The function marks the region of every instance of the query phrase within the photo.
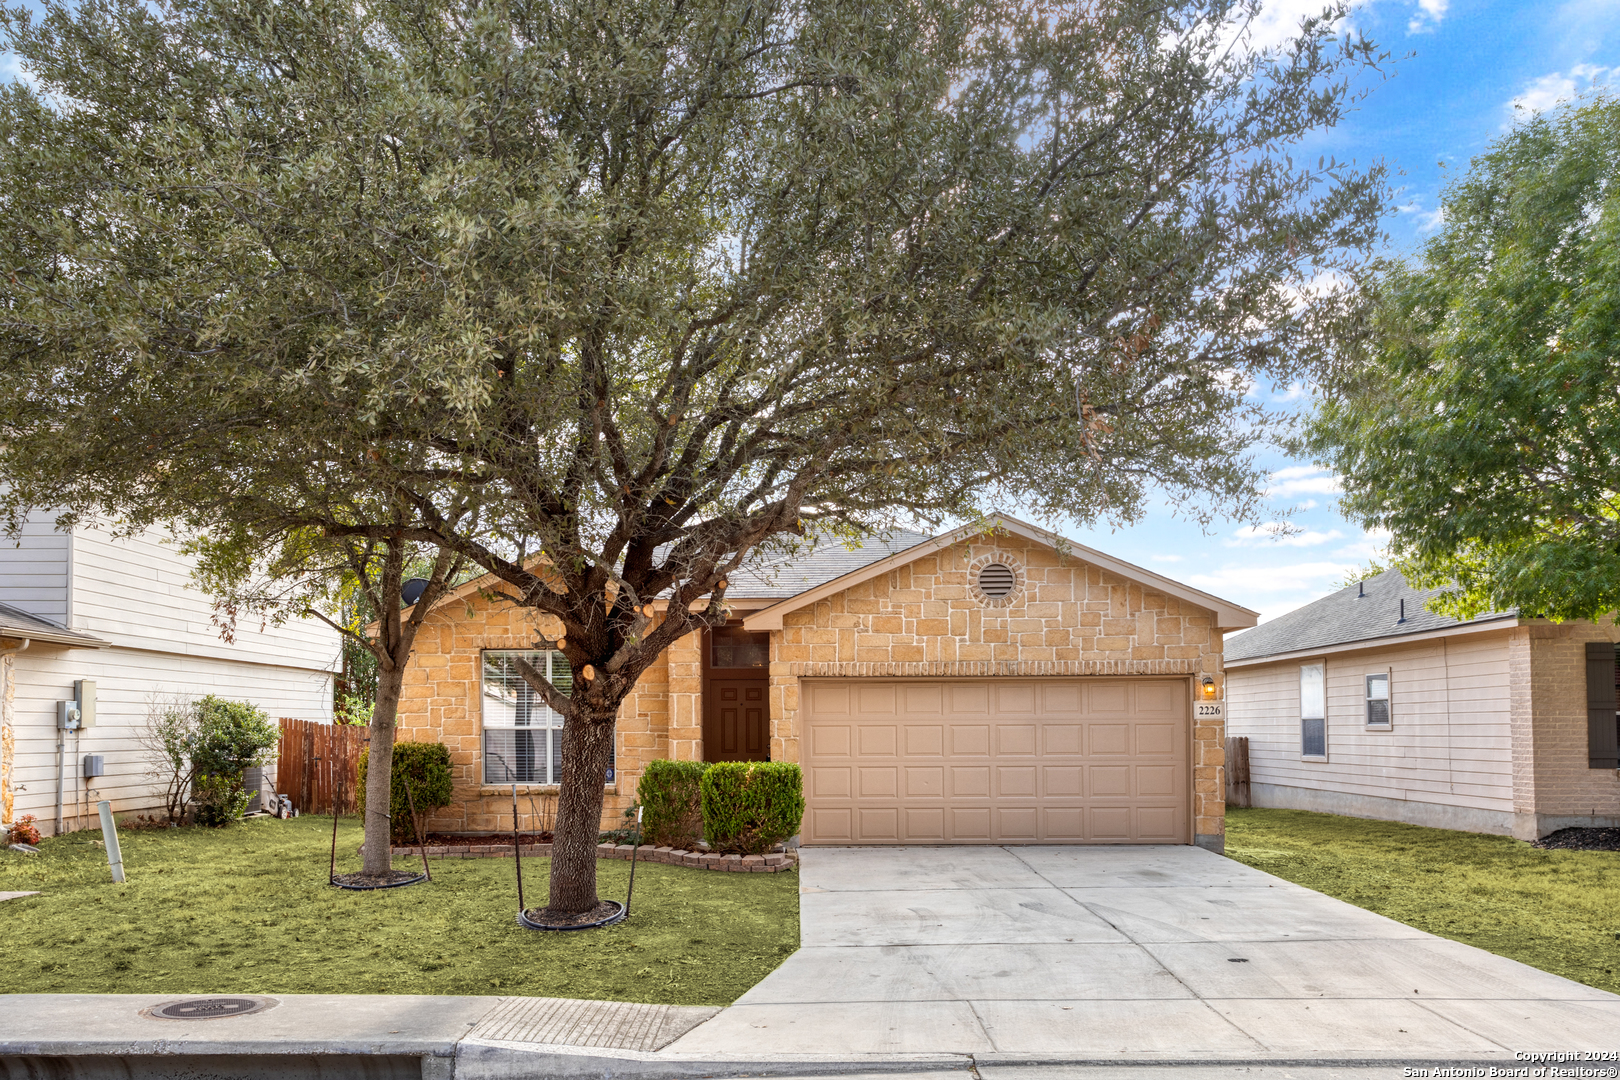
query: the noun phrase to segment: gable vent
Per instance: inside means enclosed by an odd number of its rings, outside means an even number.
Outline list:
[[[979,573],[977,582],[979,590],[987,597],[997,599],[1007,596],[1015,589],[1016,578],[1013,570],[1007,566],[999,563],[991,563],[982,568]]]

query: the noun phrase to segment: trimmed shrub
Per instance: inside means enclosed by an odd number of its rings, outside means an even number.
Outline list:
[[[655,760],[648,763],[638,783],[637,798],[644,811],[642,827],[646,843],[655,846],[665,845],[692,851],[704,834],[701,780],[709,765],[704,762]]]
[[[194,771],[192,793],[197,823],[217,827],[230,824],[243,816],[251,797],[245,790],[244,770],[263,766],[273,760],[280,736],[279,729],[262,710],[246,702],[231,701],[208,695],[196,703],[195,726],[189,751],[190,762]]]
[[[795,763],[737,762],[711,764],[701,778],[702,809],[705,837],[712,849],[723,853],[760,854],[799,832],[805,807],[802,770]]]
[[[396,742],[393,748],[391,786],[391,838],[397,844],[414,843],[416,838],[415,827],[420,826],[425,834],[426,820],[431,811],[450,805],[453,792],[453,778],[449,752],[444,743]],[[357,804],[364,821],[367,768],[369,748],[359,758]],[[417,816],[414,826],[409,811],[413,801]],[[407,795],[407,779],[409,783],[409,799]]]

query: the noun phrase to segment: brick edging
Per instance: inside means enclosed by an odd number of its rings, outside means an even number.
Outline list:
[[[637,856],[638,861],[691,867],[716,871],[773,873],[797,868],[797,854],[791,851],[747,856],[686,851],[665,846],[651,847],[643,846]],[[512,856],[512,844],[482,844],[478,845],[430,845],[424,850],[429,857],[448,858],[478,858]],[[597,858],[630,860],[633,849],[632,845],[604,845],[597,846]],[[527,857],[545,857],[551,854],[551,844],[522,845],[522,854]],[[396,857],[417,856],[422,850],[415,846],[396,847],[391,850]]]

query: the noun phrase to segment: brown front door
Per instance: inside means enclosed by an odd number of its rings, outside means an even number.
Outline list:
[[[749,632],[736,623],[706,632],[704,650],[703,737],[706,762],[765,761],[770,759],[771,721],[769,707],[769,635]]]
[[[704,700],[705,712],[704,735],[705,759],[712,762],[769,760],[770,732],[767,679],[749,679],[710,678]]]

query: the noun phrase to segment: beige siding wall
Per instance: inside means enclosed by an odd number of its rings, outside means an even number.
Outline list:
[[[30,515],[19,536],[0,538],[0,601],[30,614],[59,623],[65,623],[68,615],[69,535],[55,530],[53,513],[37,512]]]
[[[1268,787],[1331,793],[1351,797],[1339,803],[1350,813],[1356,806],[1377,807],[1375,800],[1442,805],[1489,812],[1476,820],[1500,819],[1504,829],[1513,809],[1513,750],[1508,658],[1510,630],[1303,659],[1232,668],[1227,675],[1229,733],[1250,738],[1251,781],[1263,806]],[[1327,761],[1305,760],[1301,753],[1299,668],[1307,662],[1324,662],[1327,688]],[[1365,723],[1364,676],[1387,671],[1390,675],[1392,724],[1389,730],[1368,729]]]
[[[210,694],[253,703],[273,718],[284,717],[323,721],[331,717],[332,683],[329,671],[119,647],[104,650],[63,648],[36,643],[11,657],[11,699],[7,712],[14,744],[9,780],[14,815],[34,814],[47,834],[53,830],[56,783],[56,702],[72,698],[75,679],[97,681],[97,713],[95,726],[67,736],[64,775],[65,828],[94,827],[95,800],[108,798],[119,815],[154,810],[160,802],[148,777],[140,734],[153,701],[173,697],[195,698]],[[81,778],[84,754],[104,754],[107,775],[87,782]]]
[[[851,676],[981,677],[988,675],[1181,675],[1187,695],[1202,674],[1220,676],[1221,640],[1211,613],[1016,536],[983,542],[964,542],[876,577],[784,617],[784,629],[773,636],[772,674],[773,760],[800,762],[800,678]],[[1224,730],[1220,723],[1197,724],[1193,732],[1194,834],[1205,837],[1224,836]],[[988,561],[1008,563],[1020,572],[1022,587],[1006,605],[986,605],[970,588],[972,569]]]

